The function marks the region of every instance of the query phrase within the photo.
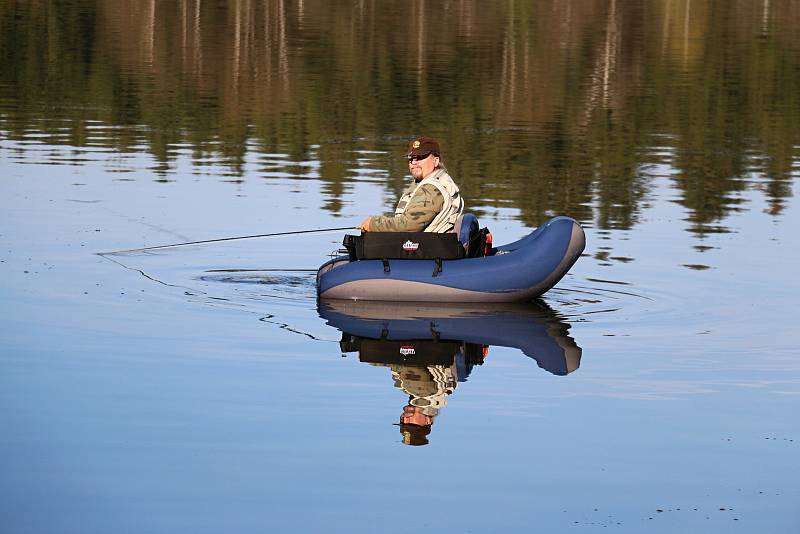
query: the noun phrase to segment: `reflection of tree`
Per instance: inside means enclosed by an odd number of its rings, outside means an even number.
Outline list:
[[[442,138],[448,166],[477,211],[514,206],[529,224],[537,224],[553,212],[568,213],[606,228],[634,225],[648,184],[641,169],[666,157],[650,153],[655,135],[679,173],[675,179],[695,229],[702,233],[720,225],[737,204],[748,174],[759,175],[773,215],[779,214],[792,191],[792,165],[796,165],[800,115],[799,14],[793,3],[648,0],[510,2],[500,7],[486,0],[398,3],[291,0],[176,1],[94,0],[24,2],[0,1],[0,75],[7,102],[0,124],[12,137],[34,127],[51,135],[51,141],[85,145],[88,119],[123,127],[108,131],[102,141],[125,151],[145,142],[166,172],[179,143],[189,144],[198,161],[212,155],[241,177],[249,150],[288,153],[291,174],[322,179],[329,199],[325,208],[337,213],[362,149],[388,154],[367,163],[388,174],[387,189],[400,191],[406,170],[400,158],[405,138],[425,132]],[[320,160],[313,171],[296,165],[312,154]]]

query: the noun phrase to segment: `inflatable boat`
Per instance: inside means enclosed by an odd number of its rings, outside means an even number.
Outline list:
[[[559,216],[551,219],[518,241],[489,249],[487,256],[447,259],[447,255],[417,259],[420,247],[426,245],[423,239],[403,238],[397,247],[402,248],[399,254],[387,253],[374,259],[359,259],[352,253],[334,258],[323,264],[317,272],[317,294],[322,299],[428,302],[517,302],[528,301],[548,291],[565,275],[585,248],[585,234],[580,225],[569,217]],[[477,222],[473,215],[469,216],[454,234],[421,234],[421,238],[431,239],[435,236],[451,236],[464,246],[474,239]]]
[[[341,348],[343,354],[356,352],[361,362],[419,366],[437,365],[450,366],[454,364],[481,365],[491,346],[501,346],[515,348],[538,363],[539,367],[555,375],[566,375],[579,368],[582,350],[569,335],[569,324],[560,319],[556,313],[540,301],[529,303],[477,305],[473,304],[443,304],[439,305],[338,300],[328,300],[319,302],[319,314],[328,324],[342,331]]]

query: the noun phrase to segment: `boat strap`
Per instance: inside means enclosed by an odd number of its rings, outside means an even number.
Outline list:
[[[441,334],[437,329],[436,331],[436,326],[432,321],[430,324],[431,339],[435,342],[439,342],[441,338]]]
[[[431,277],[435,277],[442,272],[442,259],[439,257],[435,258],[434,257],[435,266]]]

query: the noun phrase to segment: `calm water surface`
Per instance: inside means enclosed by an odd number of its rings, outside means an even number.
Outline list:
[[[717,5],[683,1],[378,3],[303,1],[172,2],[84,1],[26,3],[0,0],[0,446],[0,524],[3,532],[567,532],[796,532],[800,527],[800,436],[795,415],[800,407],[800,360],[797,331],[800,207],[794,197],[800,170],[800,3],[736,1]],[[327,305],[316,301],[313,270],[341,243],[343,231],[99,256],[101,252],[230,236],[355,225],[367,214],[388,211],[406,179],[405,141],[419,133],[437,136],[471,209],[502,243],[517,239],[554,214],[570,214],[587,229],[587,251],[564,279],[538,302],[510,307]],[[428,405],[434,423],[424,436],[397,425],[407,403]],[[426,360],[417,367],[396,356],[411,338]]]

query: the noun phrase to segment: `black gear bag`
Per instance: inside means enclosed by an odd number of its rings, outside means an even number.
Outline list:
[[[396,259],[428,259],[449,260],[467,257],[466,251],[454,233],[400,232],[365,232],[360,235],[346,235],[343,244],[349,254],[351,261],[377,259],[385,260]]]

